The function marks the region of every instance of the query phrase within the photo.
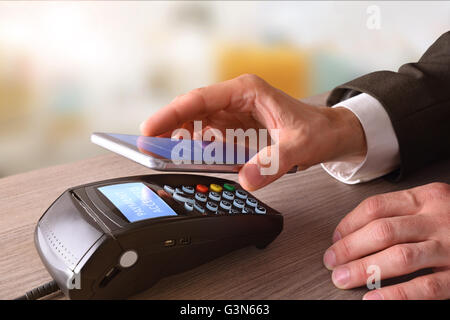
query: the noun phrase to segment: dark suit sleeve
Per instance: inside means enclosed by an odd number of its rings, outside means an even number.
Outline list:
[[[390,175],[394,180],[398,180],[403,176],[433,161],[449,157],[450,153],[450,31],[443,34],[424,54],[417,63],[409,63],[402,66],[397,72],[385,71],[374,72],[358,78],[342,85],[334,89],[327,100],[327,105],[332,105],[363,92],[375,97],[384,107],[390,118],[399,143],[401,164],[400,169]]]

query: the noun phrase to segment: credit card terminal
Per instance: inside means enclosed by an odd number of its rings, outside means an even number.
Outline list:
[[[156,174],[121,178],[92,183],[68,189],[48,209],[40,219],[35,230],[35,245],[43,263],[63,293],[70,299],[118,299],[125,298],[149,288],[161,278],[187,270],[232,251],[250,245],[263,248],[273,241],[283,229],[283,218],[281,214],[247,192],[233,181],[207,176],[183,174]]]

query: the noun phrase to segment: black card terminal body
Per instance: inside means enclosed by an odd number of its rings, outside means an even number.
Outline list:
[[[88,184],[68,189],[53,203],[40,219],[35,230],[35,243],[39,254],[45,266],[64,294],[71,299],[118,299],[125,298],[149,288],[161,278],[190,269],[229,252],[250,245],[263,248],[275,239],[283,227],[283,216],[245,191],[233,181],[207,176],[183,174],[159,174],[119,178]]]

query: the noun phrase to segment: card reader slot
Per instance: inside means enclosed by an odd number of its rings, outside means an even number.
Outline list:
[[[102,288],[106,287],[109,282],[121,272],[121,269],[118,267],[114,267],[109,270],[99,284],[99,287]]]
[[[71,192],[72,197],[74,197],[90,218],[94,220],[101,228],[109,233],[111,232],[111,229],[100,219],[95,215],[89,207],[75,192]]]

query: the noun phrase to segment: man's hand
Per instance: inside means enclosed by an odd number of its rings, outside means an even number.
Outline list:
[[[324,265],[332,271],[332,280],[338,288],[347,289],[365,285],[368,277],[367,270],[370,265],[375,265],[380,268],[382,280],[411,273],[424,268],[433,268],[434,272],[403,283],[381,288],[367,293],[363,299],[450,299],[450,185],[443,183],[433,183],[403,191],[377,195],[367,199],[360,204],[339,223],[333,237],[334,244],[324,253]]]
[[[141,124],[141,134],[149,136],[171,136],[172,131],[180,127],[193,131],[192,121],[202,119],[204,128],[216,128],[225,133],[225,129],[240,129],[246,130],[250,128],[259,129],[279,129],[279,137],[278,141],[279,159],[278,173],[271,175],[261,175],[261,165],[258,154],[245,164],[239,173],[239,182],[246,190],[254,190],[262,187],[279,178],[296,164],[302,170],[318,163],[335,160],[346,159],[357,156],[362,158],[366,152],[366,146],[364,132],[356,116],[350,111],[344,108],[315,107],[302,103],[270,85],[259,77],[252,75],[243,75],[234,79],[194,90],[178,97]],[[270,152],[270,145],[265,151]]]

